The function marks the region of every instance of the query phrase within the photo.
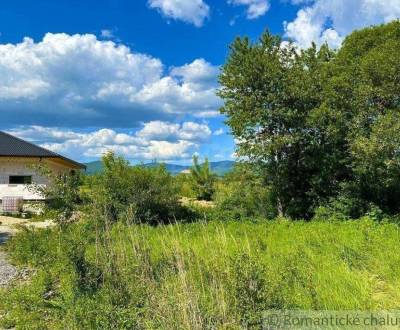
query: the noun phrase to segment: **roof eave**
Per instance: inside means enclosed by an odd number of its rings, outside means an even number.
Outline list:
[[[44,156],[34,155],[0,155],[0,157],[6,158],[4,157],[13,158],[31,158],[50,159],[61,159],[67,163],[68,163],[72,164],[74,168],[78,168],[81,169],[86,170],[87,166],[83,164],[70,159],[66,157],[64,157],[60,155],[49,156],[49,155]]]

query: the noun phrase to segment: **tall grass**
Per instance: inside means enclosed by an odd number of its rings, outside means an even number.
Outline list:
[[[1,293],[0,312],[4,314],[3,325],[34,328],[174,329],[235,329],[246,323],[260,318],[264,310],[273,308],[347,310],[351,309],[372,310],[397,308],[400,303],[400,232],[395,224],[379,224],[365,218],[357,221],[339,222],[290,222],[285,220],[266,222],[217,222],[171,225],[152,227],[145,225],[127,226],[117,222],[108,232],[98,232],[92,222],[73,225],[61,232],[55,229],[24,231],[11,241],[8,248],[15,262],[35,267],[38,271],[31,281]]]

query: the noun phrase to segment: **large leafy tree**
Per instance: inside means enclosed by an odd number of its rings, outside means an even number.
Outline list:
[[[390,24],[355,32],[346,39],[342,48],[336,53],[324,45],[318,49],[314,46],[305,50],[300,50],[290,43],[283,43],[280,38],[265,32],[257,43],[252,43],[246,38],[237,38],[230,47],[230,54],[220,76],[221,88],[218,95],[225,101],[221,110],[227,117],[227,122],[238,141],[238,153],[253,162],[262,163],[266,177],[273,190],[277,210],[285,216],[311,218],[315,206],[324,203],[342,192],[345,183],[351,183],[352,190],[362,198],[368,199],[364,192],[367,188],[361,186],[361,167],[362,149],[358,145],[384,138],[376,133],[379,127],[393,125],[395,121],[393,116],[380,125],[380,117],[399,110],[399,57],[400,51],[399,38],[400,22]],[[385,156],[392,160],[396,152],[387,150]],[[381,200],[375,196],[373,202]]]
[[[299,53],[293,45],[289,44],[283,47],[281,39],[266,32],[257,43],[253,44],[246,38],[237,40],[232,44],[229,58],[220,77],[221,88],[219,94],[225,102],[221,110],[228,117],[227,122],[238,141],[238,155],[246,156],[252,161],[262,163],[275,194],[276,206],[280,214],[296,217],[309,217],[316,198],[324,197],[334,182],[332,178],[332,156],[323,149],[330,149],[330,142],[315,125],[321,113],[330,111],[322,107],[324,95],[324,85],[331,74],[328,65],[334,55],[325,45],[318,51],[315,46],[305,51]],[[323,164],[329,164],[322,172]]]
[[[353,114],[347,137],[347,140],[352,157],[352,168],[354,176],[352,188],[365,203],[372,203],[389,213],[400,213],[400,22],[396,21],[389,24],[365,29],[354,33],[346,39],[335,64],[335,68],[348,96],[344,107],[346,111]],[[336,102],[344,97],[339,94],[334,94],[332,98]],[[343,112],[343,108],[338,106],[338,111]],[[330,85],[335,87],[338,83]]]

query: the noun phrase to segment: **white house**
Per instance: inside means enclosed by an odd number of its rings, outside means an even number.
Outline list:
[[[46,185],[48,180],[44,177],[38,174],[35,170],[35,165],[43,164],[56,173],[64,173],[68,171],[85,169],[84,165],[62,156],[58,154],[8,134],[0,131],[0,203],[4,199],[13,197],[21,199],[25,201],[36,201],[43,200],[43,197],[33,192],[32,189],[28,189],[27,186],[32,183]]]

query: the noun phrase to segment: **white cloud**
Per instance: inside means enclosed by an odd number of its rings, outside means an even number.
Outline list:
[[[203,141],[208,139],[211,135],[211,131],[206,124],[200,124],[193,122],[185,122],[181,125],[173,123],[158,121],[151,121],[153,122],[146,123],[142,129],[137,133],[137,136],[147,139],[156,140],[178,140],[199,141]]]
[[[184,141],[182,140],[175,143],[173,143],[166,141],[150,141],[150,145],[141,152],[141,158],[149,160],[152,159],[166,160],[181,159],[190,159],[193,149],[198,147],[195,143],[188,141]]]
[[[158,9],[161,13],[167,17],[183,21],[195,25],[196,27],[200,27],[203,25],[204,21],[209,15],[209,6],[202,0],[149,0],[148,2],[150,7],[153,8]]]
[[[212,66],[207,62],[203,58],[197,59],[191,63],[178,67],[172,68],[171,72],[171,76],[175,77],[179,77],[187,83],[198,84],[202,86],[205,84],[214,85],[215,81],[215,77],[218,75],[219,71],[218,67]]]
[[[195,113],[194,112],[194,117],[201,118],[211,118],[215,117],[220,116],[220,112],[216,110],[211,110],[209,111],[202,111]]]
[[[9,130],[10,133],[21,138],[37,143],[44,147],[53,151],[73,158],[82,160],[101,157],[106,152],[111,150],[118,154],[130,159],[141,160],[145,161],[155,159],[164,160],[189,159],[193,153],[199,148],[200,144],[208,139],[211,135],[211,129],[205,124],[201,124],[193,122],[185,122],[181,124],[177,124],[168,122],[154,121],[143,124],[143,127],[135,133],[130,134],[124,133],[119,133],[111,129],[102,129],[87,133],[85,132],[75,132],[71,130],[55,128],[48,128],[39,126],[21,127]]]
[[[223,128],[221,128],[217,129],[217,130],[213,132],[213,135],[218,136],[225,134],[225,132]]]
[[[133,52],[128,47],[109,41],[100,41],[92,34],[81,35],[55,34],[47,33],[40,43],[26,37],[20,44],[0,44],[0,113],[2,120],[10,125],[31,125],[111,127],[134,127],[140,123],[156,119],[163,120],[180,115],[194,115],[206,112],[215,112],[221,104],[221,100],[215,95],[218,69],[203,59],[199,59],[182,67],[172,68],[170,74],[165,73],[166,69],[160,60],[147,55]]]
[[[11,129],[10,133],[19,137],[23,139],[32,140],[41,143],[45,142],[49,143],[58,142],[62,142],[66,140],[78,139],[83,137],[83,135],[69,130],[60,130],[47,127],[38,126],[36,125],[32,125],[34,126]]]
[[[331,46],[336,48],[340,46],[345,36],[354,30],[371,25],[378,24],[391,21],[400,17],[400,0],[325,0],[303,1],[295,0],[296,4],[304,3],[309,5],[299,10],[294,21],[285,24],[285,28],[286,36],[292,39],[302,48],[309,47],[313,41],[318,45],[326,42]]]
[[[269,9],[270,5],[268,0],[228,0],[228,3],[235,5],[243,5],[247,6],[247,18],[250,19],[255,19],[259,17],[264,15]]]
[[[235,17],[231,18],[229,22],[229,24],[230,26],[234,26],[236,23],[236,21],[238,17],[236,15]]]
[[[101,36],[102,37],[106,39],[113,39],[114,37],[114,32],[112,30],[108,29],[102,29],[100,34]]]

